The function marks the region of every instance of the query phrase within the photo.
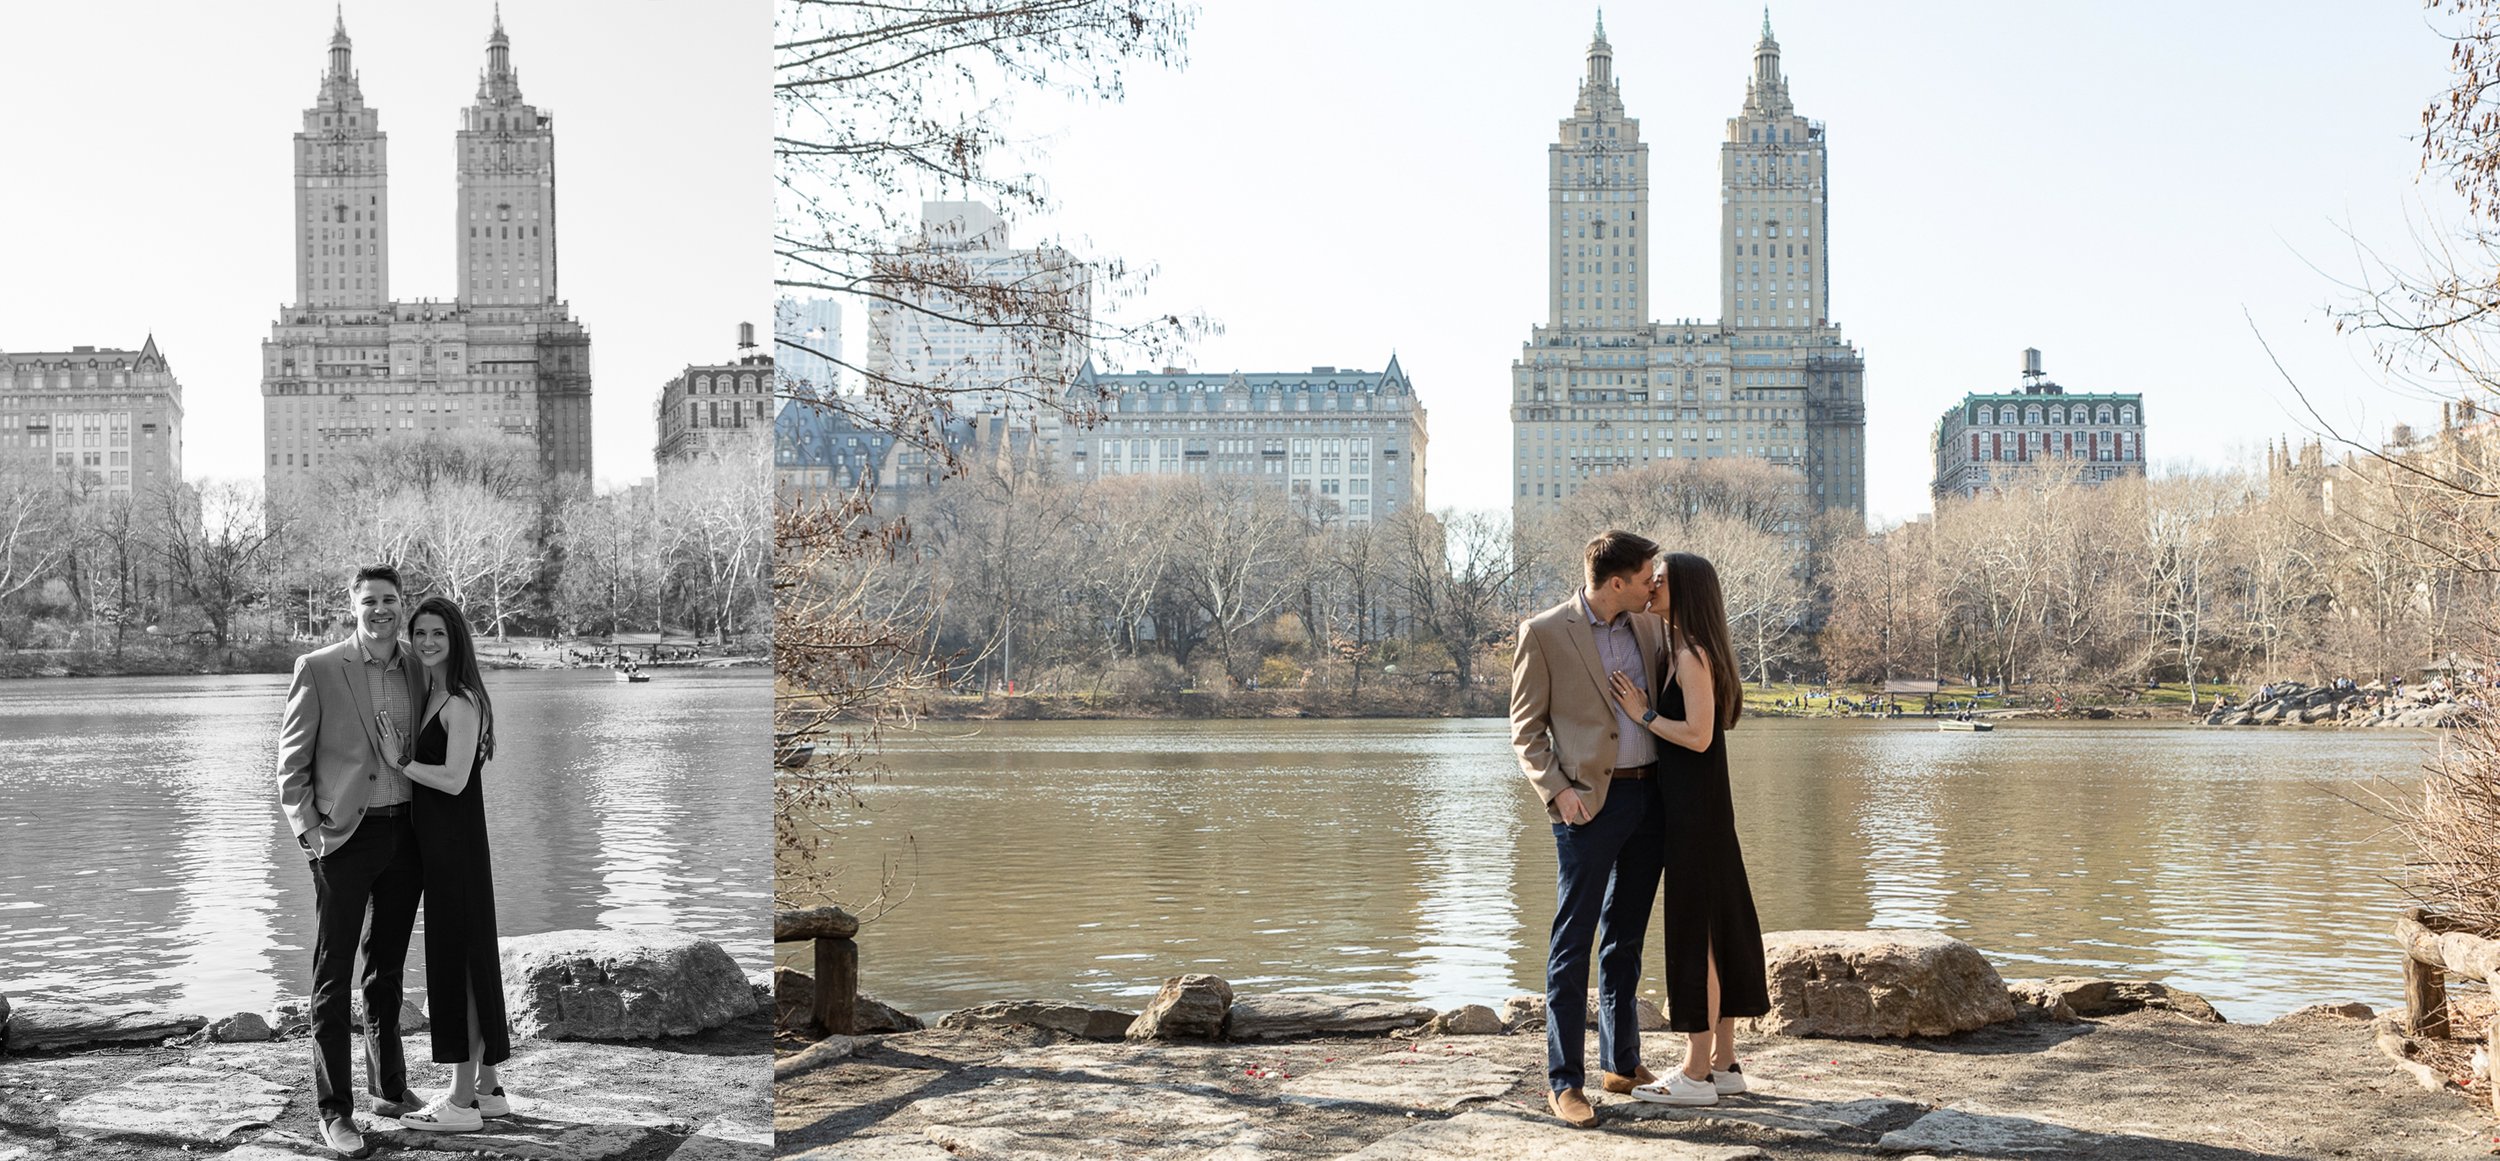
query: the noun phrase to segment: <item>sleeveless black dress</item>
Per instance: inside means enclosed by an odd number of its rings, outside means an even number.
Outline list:
[[[450,795],[419,784],[412,785],[414,828],[424,868],[425,957],[434,1062],[457,1063],[470,1059],[465,1006],[474,996],[487,1065],[503,1063],[511,1054],[501,976],[487,830],[480,778],[484,761],[482,751],[469,756],[469,778],[461,794]],[[437,713],[418,731],[412,757],[427,765],[447,765],[448,729]]]
[[[1769,1011],[1764,948],[1734,819],[1724,731],[1714,726],[1710,748],[1699,753],[1662,740],[1656,783],[1664,808],[1667,836],[1662,896],[1670,1029],[1679,1032],[1710,1032],[1705,956],[1716,956],[1721,993],[1719,1015],[1723,1018],[1761,1016]],[[1686,713],[1681,686],[1670,677],[1665,683],[1657,711],[1663,717],[1682,721]]]

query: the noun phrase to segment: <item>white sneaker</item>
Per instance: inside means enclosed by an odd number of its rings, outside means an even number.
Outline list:
[[[1750,1091],[1747,1080],[1741,1070],[1741,1064],[1737,1063],[1724,1070],[1713,1070],[1711,1075],[1713,1084],[1717,1093],[1722,1096],[1738,1095]]]
[[[1630,1095],[1639,1100],[1678,1106],[1707,1106],[1717,1104],[1719,1093],[1711,1082],[1693,1080],[1678,1068],[1669,1072],[1662,1083],[1635,1087]]]
[[[483,1117],[493,1118],[510,1116],[512,1109],[504,1089],[499,1085],[490,1090],[480,1091],[477,1095],[477,1107]]]
[[[465,1106],[453,1105],[447,1093],[430,1102],[421,1110],[400,1116],[399,1122],[402,1127],[414,1130],[440,1132],[473,1132],[483,1128],[483,1119],[477,1102]]]

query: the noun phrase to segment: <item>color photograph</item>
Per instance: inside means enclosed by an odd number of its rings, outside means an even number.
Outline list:
[[[780,1],[776,8],[775,937],[777,1149],[807,1158],[2459,1157],[2494,1147],[2492,965],[2498,964],[2500,447],[2489,313],[2500,278],[2500,119],[2491,100],[2500,7],[2481,0],[2405,5],[1596,5]]]

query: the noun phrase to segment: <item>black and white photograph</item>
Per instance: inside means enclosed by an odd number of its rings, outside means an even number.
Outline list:
[[[770,9],[765,3],[145,3],[13,5],[1,13],[0,274],[0,1158],[326,1157],[759,1158],[770,1154],[770,542],[771,314]]]

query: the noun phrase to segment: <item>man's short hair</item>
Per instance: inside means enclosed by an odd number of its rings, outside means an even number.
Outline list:
[[[359,585],[372,580],[383,580],[392,584],[396,592],[405,595],[405,587],[398,570],[389,564],[377,563],[363,566],[359,568],[350,583],[348,591],[352,593]]]
[[[1592,591],[1611,578],[1647,568],[1649,563],[1660,551],[1659,545],[1645,537],[1622,530],[1609,530],[1588,541],[1585,553],[1587,584]]]

